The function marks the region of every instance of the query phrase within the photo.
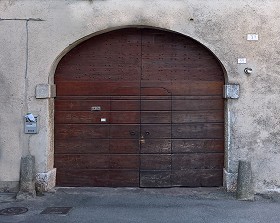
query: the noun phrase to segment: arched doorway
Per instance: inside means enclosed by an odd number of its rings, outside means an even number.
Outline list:
[[[57,186],[125,186],[158,187],[187,186],[191,187],[202,186],[222,186],[224,150],[224,111],[222,89],[224,82],[224,76],[222,68],[215,56],[206,48],[195,40],[176,33],[146,28],[125,28],[96,36],[78,45],[63,57],[57,67],[55,74],[55,83],[57,87],[57,96],[55,100],[55,166],[57,170]]]

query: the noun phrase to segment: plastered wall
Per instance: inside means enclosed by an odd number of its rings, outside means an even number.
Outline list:
[[[280,105],[279,101],[280,89],[280,64],[279,60],[280,50],[279,34],[280,30],[279,1],[273,0],[238,0],[234,1],[226,0],[135,0],[131,1],[115,0],[57,0],[53,1],[35,0],[0,0],[0,7],[0,109],[0,191],[16,189],[19,178],[20,158],[29,153],[35,156],[36,162],[36,172],[41,173],[47,173],[53,169],[53,98],[36,99],[35,90],[38,84],[53,84],[53,75],[57,64],[62,56],[81,41],[92,36],[115,29],[126,27],[149,26],[178,32],[196,39],[210,49],[221,62],[225,69],[226,83],[240,83],[240,99],[228,99],[226,103],[226,135],[225,186],[229,189],[234,189],[238,160],[248,160],[252,162],[255,192],[280,191],[280,145],[279,141],[280,131]],[[39,133],[34,135],[27,135],[23,133],[23,117],[27,112],[31,112],[39,116]],[[259,36],[259,41],[247,41],[246,36],[251,33]],[[247,66],[253,69],[252,75],[245,75],[244,70]],[[237,58],[247,58],[247,64],[237,64]]]

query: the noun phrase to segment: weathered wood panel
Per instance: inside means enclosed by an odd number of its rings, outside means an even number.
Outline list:
[[[170,187],[172,186],[171,177],[171,171],[145,171],[141,170],[140,173],[140,187]]]
[[[172,136],[173,138],[190,139],[223,139],[224,135],[224,127],[223,123],[194,123],[190,124],[174,124],[172,130]]]
[[[223,153],[224,149],[224,140],[222,139],[174,139],[172,142],[172,152],[175,153],[203,153],[212,152]]]
[[[223,171],[221,170],[213,170],[209,169],[205,170],[200,170],[190,169],[188,170],[180,170],[172,171],[172,185],[175,186],[196,187],[212,187],[221,186],[223,183]]]
[[[146,154],[171,154],[171,139],[145,139],[145,143],[141,144],[141,153]]]
[[[165,154],[149,154],[145,155],[141,155],[141,162],[140,166],[141,170],[171,170],[171,155],[169,154],[163,155]]]
[[[206,111],[213,110],[222,110],[224,109],[224,105],[223,100],[219,99],[182,99],[184,100],[177,99],[177,101],[175,97],[174,98],[172,101],[172,106],[173,110],[178,111],[182,110],[185,111],[201,111],[208,110]]]
[[[222,123],[224,122],[224,111],[222,110],[215,110],[205,111],[201,111],[197,110],[199,111],[179,111],[181,112],[175,111],[172,112],[172,123],[181,123],[179,124],[188,123],[205,123],[209,122]]]
[[[210,51],[194,40],[181,35],[158,30],[146,29],[123,29],[99,35],[84,42],[76,47],[64,56],[56,69],[55,82],[57,86],[57,97],[55,101],[55,165],[57,169],[58,186],[136,186],[147,187],[195,186],[218,186],[222,185],[224,122],[222,91],[222,87],[224,83],[223,71],[219,63]],[[92,111],[95,107],[100,107],[99,111]]]
[[[175,170],[179,170],[198,169],[218,169],[222,170],[223,166],[223,161],[224,157],[223,153],[191,153],[189,154],[173,154],[172,157],[172,169]]]

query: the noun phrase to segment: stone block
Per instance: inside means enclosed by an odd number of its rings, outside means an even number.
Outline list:
[[[36,93],[35,91],[36,99],[41,99],[52,98],[56,96],[56,90],[55,85],[43,84],[38,84],[36,87]]]
[[[17,199],[24,199],[33,198],[36,196],[35,187],[35,173],[34,169],[35,165],[35,157],[30,155],[26,155],[28,156],[21,158],[21,162],[20,179],[20,189],[17,195]]]
[[[239,97],[239,84],[227,84],[229,85],[224,85],[223,88],[224,98],[229,99],[238,99]]]
[[[251,201],[254,200],[254,192],[253,187],[252,176],[251,163],[248,161],[239,161],[238,172],[237,185],[236,198],[239,200],[247,200]]]
[[[36,176],[36,181],[35,186],[36,184],[36,189],[37,193],[40,193],[48,191],[55,187],[56,177],[56,170],[55,168],[45,173],[37,173]]]

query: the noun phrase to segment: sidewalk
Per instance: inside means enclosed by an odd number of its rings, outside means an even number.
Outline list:
[[[12,207],[24,207],[28,209],[26,213],[8,216],[0,215],[0,223],[96,223],[148,223],[152,222],[167,223],[236,223],[256,223],[260,222],[271,223],[280,223],[280,202],[279,195],[275,196],[256,196],[256,201],[252,202],[242,201],[237,201],[233,194],[227,193],[221,188],[179,188],[157,189],[125,188],[56,188],[56,192],[52,193],[45,193],[44,195],[28,201],[17,201],[13,199],[13,194],[0,194],[0,210]],[[55,213],[51,214],[41,214],[47,207],[58,207],[71,208],[67,214],[60,214],[61,209],[55,209]]]

